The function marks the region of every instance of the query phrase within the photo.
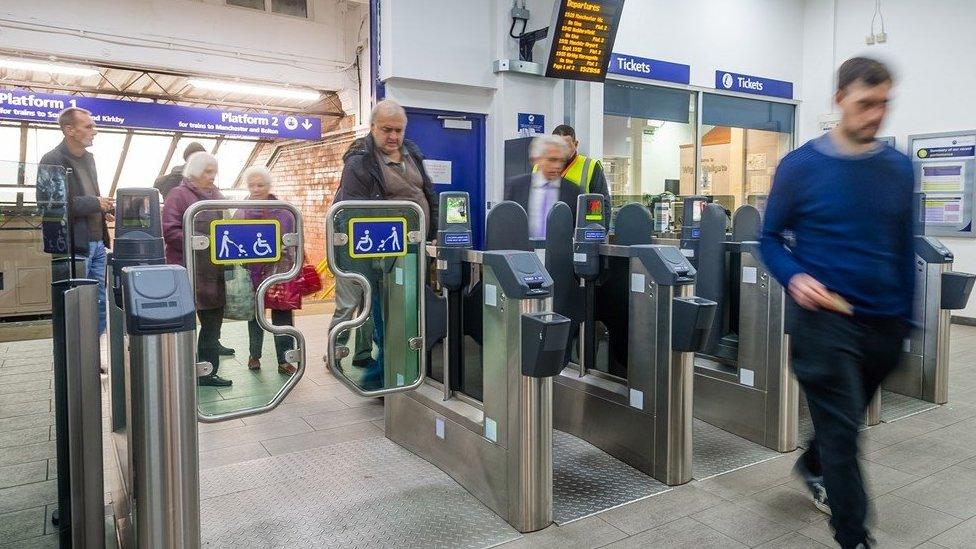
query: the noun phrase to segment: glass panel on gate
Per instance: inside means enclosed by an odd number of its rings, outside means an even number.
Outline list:
[[[296,279],[274,284],[267,289],[262,306],[256,306],[256,290],[269,276],[288,272],[296,261],[303,261],[303,252],[282,242],[282,235],[295,232],[296,220],[291,210],[253,207],[239,210],[203,210],[194,215],[192,235],[206,237],[208,244],[207,249],[196,249],[194,257],[194,287],[197,309],[198,360],[214,364],[214,371],[198,379],[198,407],[203,415],[217,415],[264,406],[271,403],[296,371],[298,356],[290,352],[297,347],[295,338],[288,335],[273,335],[258,324],[257,316],[261,315],[273,325],[292,325],[302,303],[302,286]],[[164,206],[164,225],[167,218],[166,209],[181,205],[178,200],[168,200]],[[174,212],[168,219],[182,218],[182,212]],[[169,241],[171,231],[167,230],[167,248],[174,244]]]
[[[419,345],[420,327],[420,301],[423,297],[423,280],[420,274],[425,265],[419,265],[423,243],[409,242],[409,234],[418,230],[420,220],[415,210],[403,207],[377,208],[360,208],[350,207],[337,210],[332,220],[334,234],[348,235],[344,244],[332,243],[334,255],[333,269],[362,276],[360,281],[341,276],[336,276],[336,320],[353,320],[366,307],[367,292],[371,310],[363,325],[340,330],[337,342],[337,359],[332,366],[365,392],[411,385],[419,379],[423,346]],[[368,292],[364,291],[361,281],[367,284]],[[423,237],[427,234],[425,226],[420,232]]]

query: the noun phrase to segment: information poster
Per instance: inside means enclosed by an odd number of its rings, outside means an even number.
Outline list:
[[[549,30],[551,41],[546,68],[546,76],[552,78],[604,82],[623,7],[624,0],[556,0]]]
[[[976,131],[909,136],[909,141],[917,187],[925,196],[923,205],[926,234],[937,236],[974,236],[972,223],[974,199],[974,169],[976,162]]]

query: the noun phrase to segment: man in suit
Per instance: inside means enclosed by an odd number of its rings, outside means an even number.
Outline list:
[[[513,177],[505,183],[504,199],[516,202],[524,208],[528,215],[530,238],[544,238],[546,234],[546,222],[549,211],[557,202],[564,202],[571,208],[575,219],[577,199],[580,193],[580,186],[562,177],[570,152],[569,148],[562,137],[554,135],[541,135],[532,141],[530,147],[530,157],[534,167],[531,173]]]

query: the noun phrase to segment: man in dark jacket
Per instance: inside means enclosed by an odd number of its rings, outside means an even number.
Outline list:
[[[57,121],[65,138],[60,144],[41,158],[40,165],[59,167],[64,170],[68,204],[67,226],[69,230],[74,253],[85,258],[86,272],[80,276],[98,281],[98,331],[104,334],[106,322],[105,285],[106,249],[109,245],[109,234],[106,221],[111,220],[115,205],[113,199],[100,196],[94,156],[86,150],[92,146],[97,131],[91,113],[85,109],[70,107],[61,112]]]
[[[546,238],[546,223],[549,211],[558,202],[564,202],[569,206],[575,218],[578,197],[580,193],[580,186],[562,176],[569,153],[569,148],[562,137],[554,135],[544,135],[535,138],[530,145],[530,156],[534,167],[531,173],[513,177],[505,183],[504,199],[520,204],[528,215],[529,227],[529,237],[534,238]]]
[[[183,180],[183,172],[186,160],[194,153],[205,151],[204,145],[194,141],[188,144],[183,152],[184,164],[173,167],[170,173],[161,176],[156,179],[153,186],[160,192],[163,200],[165,200],[170,191],[181,184]]]
[[[427,221],[426,231],[429,239],[436,234],[438,207],[432,182],[423,164],[423,156],[418,146],[404,138],[407,120],[404,108],[392,100],[383,100],[372,109],[370,133],[363,138],[355,140],[344,155],[344,168],[335,200],[404,200],[414,202],[424,211]],[[374,280],[372,321],[358,327],[353,359],[354,366],[364,367],[372,363],[371,339],[375,340],[380,350],[378,362],[382,368],[383,323],[381,314],[376,314],[380,306],[379,282]],[[361,287],[347,279],[339,278],[336,285],[336,304],[330,329],[340,322],[352,319],[364,300]],[[345,342],[349,335],[344,334],[339,340]]]

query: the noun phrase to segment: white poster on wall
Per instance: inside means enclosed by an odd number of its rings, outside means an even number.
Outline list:
[[[452,185],[452,161],[425,159],[423,162],[425,168],[434,184]]]

